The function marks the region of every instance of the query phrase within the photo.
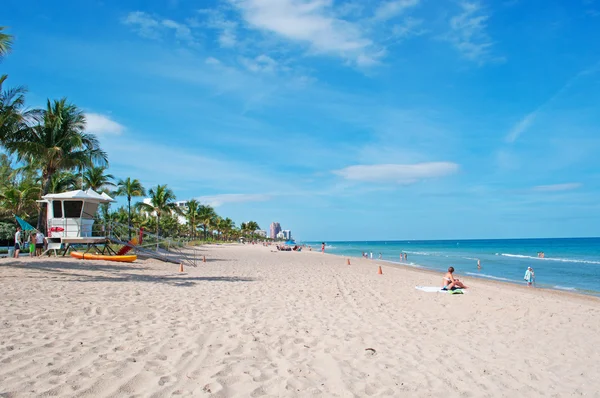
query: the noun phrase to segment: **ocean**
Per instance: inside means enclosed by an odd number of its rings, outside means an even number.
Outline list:
[[[380,252],[383,261],[444,272],[450,266],[454,266],[456,274],[465,278],[472,277],[524,284],[523,278],[527,267],[531,266],[535,270],[536,286],[553,289],[569,291],[600,296],[600,238],[555,238],[550,239],[455,240],[405,241],[326,242],[326,252],[349,257],[361,257],[362,252],[373,252],[373,260],[378,260]],[[407,262],[400,261],[400,252],[407,253]],[[311,246],[320,248],[320,242],[309,242]],[[545,258],[538,258],[537,252],[545,252]],[[477,269],[477,259],[481,261],[482,270]]]

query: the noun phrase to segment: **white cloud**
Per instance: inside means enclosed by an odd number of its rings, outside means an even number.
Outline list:
[[[162,21],[162,25],[167,28],[174,30],[176,38],[183,41],[193,42],[194,40],[191,30],[188,26],[174,21],[172,20],[166,19]]]
[[[481,64],[493,61],[502,61],[503,58],[493,57],[492,50],[493,42],[487,32],[487,23],[489,15],[484,14],[481,5],[476,2],[464,2],[460,3],[461,13],[451,18],[450,23],[450,32],[447,38],[461,54],[466,58],[470,60]]]
[[[160,39],[165,31],[173,31],[176,38],[179,40],[189,43],[194,43],[195,41],[191,30],[188,25],[168,19],[158,19],[144,12],[138,11],[131,12],[122,20],[123,24],[131,26],[142,37],[153,39]]]
[[[208,57],[205,59],[205,63],[209,65],[219,65],[222,63],[219,60],[213,57]]]
[[[98,135],[104,135],[108,134],[119,135],[125,130],[124,126],[112,120],[107,116],[95,113],[85,113],[86,121],[86,130],[91,133]]]
[[[221,195],[203,196],[195,198],[202,203],[207,204],[213,207],[218,207],[224,204],[233,203],[258,202],[267,201],[273,197],[271,195],[263,194],[219,194]]]
[[[506,137],[506,141],[509,143],[514,143],[522,133],[529,128],[537,116],[541,108],[538,109],[530,113],[523,118],[513,126],[509,132]]]
[[[153,18],[147,14],[140,11],[130,12],[127,16],[123,21],[124,24],[133,26],[137,33],[144,37],[149,38],[156,39],[160,37],[159,29],[161,25],[159,21]]]
[[[581,71],[568,80],[565,84],[540,106],[535,110],[524,117],[511,128],[505,139],[509,143],[515,142],[520,136],[524,132],[531,126],[540,113],[549,107],[575,84],[579,79],[586,77],[591,76],[600,71],[600,62],[599,62]]]
[[[542,185],[536,186],[532,188],[532,191],[539,192],[558,192],[572,190],[580,188],[583,185],[580,183],[563,183],[565,184]]]
[[[401,23],[397,24],[392,27],[392,33],[395,37],[402,38],[406,38],[412,36],[419,36],[427,32],[423,29],[420,29],[424,21],[421,19],[417,19],[410,17],[405,19]]]
[[[296,42],[307,44],[314,53],[328,54],[342,57],[353,62],[365,65],[374,63],[381,55],[380,50],[374,48],[373,42],[365,36],[359,25],[337,18],[333,13],[331,0],[230,0],[241,12],[248,25],[257,29],[275,34]]]
[[[391,19],[401,14],[407,10],[416,6],[420,3],[420,0],[395,0],[393,1],[388,1],[380,4],[376,9],[374,13],[374,19],[381,21]]]
[[[430,162],[429,163],[403,164],[357,165],[334,171],[334,173],[348,180],[371,182],[391,182],[407,184],[430,178],[440,177],[452,174],[458,171],[459,166],[451,162]]]
[[[226,48],[234,47],[236,45],[237,41],[236,36],[233,30],[229,29],[227,29],[223,31],[219,37],[219,43],[221,47]]]
[[[264,72],[269,73],[273,72],[277,69],[278,65],[277,61],[276,61],[267,55],[263,54],[258,56],[253,59],[245,58],[241,58],[241,62],[249,71],[257,73],[260,72]]]

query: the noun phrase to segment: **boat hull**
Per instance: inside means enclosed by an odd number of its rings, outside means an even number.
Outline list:
[[[85,260],[101,260],[119,262],[132,262],[137,259],[137,255],[124,255],[120,256],[114,255],[115,256],[108,255],[104,255],[88,253],[85,253],[74,251],[69,254],[75,258]]]

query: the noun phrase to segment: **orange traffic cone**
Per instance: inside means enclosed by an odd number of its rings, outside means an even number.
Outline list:
[[[203,257],[203,261],[205,264],[206,260],[206,258],[204,255]]]
[[[181,263],[179,268],[179,272],[184,272],[183,264]]]
[[[377,274],[382,275],[383,274],[382,271],[381,265],[380,267],[379,265]]]
[[[351,265],[350,259],[347,259],[347,265]]]

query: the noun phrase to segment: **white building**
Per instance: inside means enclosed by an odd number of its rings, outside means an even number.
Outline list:
[[[277,233],[276,238],[277,239],[281,240],[285,239],[285,235],[284,235],[283,231],[281,231]]]
[[[255,235],[266,238],[267,236],[267,231],[263,230],[256,230],[255,233]]]
[[[185,201],[177,201],[175,202],[175,206],[179,209],[182,214],[177,214],[178,223],[182,225],[186,225],[187,221],[184,215],[188,208],[188,201],[183,200]],[[143,203],[150,205],[151,205],[151,198],[145,198],[144,200],[143,198]],[[155,211],[151,213],[152,216],[156,216],[156,215]]]
[[[284,237],[284,239],[289,240],[293,239],[292,238],[291,230],[282,230],[281,232],[283,233]]]

